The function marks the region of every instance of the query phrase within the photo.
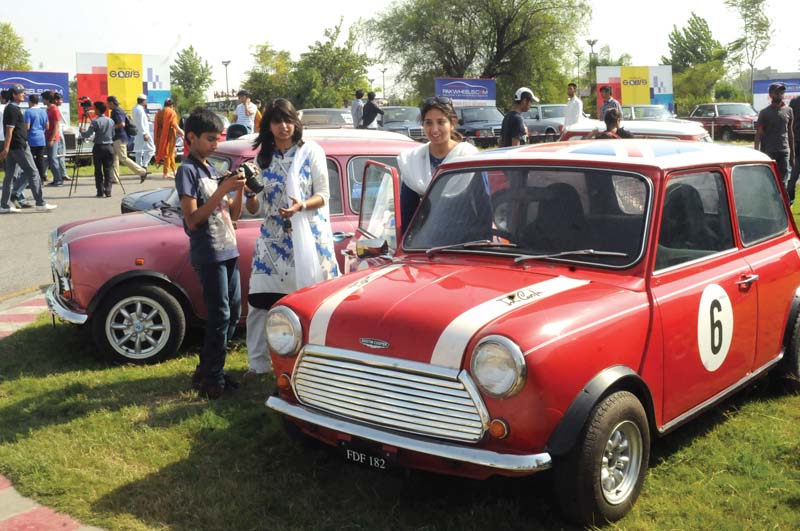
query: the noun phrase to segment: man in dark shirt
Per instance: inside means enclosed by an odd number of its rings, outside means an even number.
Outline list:
[[[501,129],[500,147],[516,146],[525,143],[527,136],[527,130],[521,113],[529,111],[533,101],[539,102],[539,99],[533,94],[532,90],[526,87],[521,87],[515,92],[513,108],[505,114],[502,124]]]
[[[128,157],[127,150],[127,146],[129,138],[125,129],[126,115],[124,111],[120,106],[118,99],[114,95],[107,97],[108,106],[111,111],[111,118],[114,123],[113,144],[113,148],[115,156],[112,168],[112,173],[115,181],[119,183],[119,164],[122,163],[130,170],[140,177],[142,183],[146,178],[148,173],[147,169],[139,165]]]
[[[21,179],[29,181],[36,206],[36,211],[46,212],[56,208],[56,205],[47,204],[43,199],[41,181],[40,176],[27,141],[27,129],[24,117],[19,105],[25,98],[25,87],[20,84],[15,84],[9,90],[12,100],[5,108],[3,114],[3,126],[5,134],[5,139],[2,151],[0,153],[0,160],[5,159],[5,174],[0,201],[0,213],[20,212],[18,208],[8,205],[15,173],[18,166],[21,170]]]
[[[608,110],[613,108],[617,110],[622,114],[622,109],[620,104],[612,95],[612,88],[607,85],[600,88],[600,93],[603,103],[600,112],[600,120],[605,120],[605,115]]]
[[[800,165],[797,160],[797,155],[800,150],[800,96],[796,96],[790,100],[789,107],[793,110],[794,124],[794,128],[793,132],[794,136],[794,153],[795,159],[792,165],[791,174],[787,191],[791,202],[794,200],[796,183],[800,174]]]
[[[368,101],[364,106],[362,119],[364,128],[371,129],[377,129],[378,125],[378,121],[377,118],[378,114],[383,115],[384,111],[378,107],[378,106],[374,101],[376,96],[375,92],[371,91],[368,94]]]
[[[794,167],[794,122],[792,109],[783,102],[783,96],[785,92],[785,84],[777,82],[770,85],[768,93],[772,103],[760,111],[757,122],[754,148],[763,152],[776,161],[780,179],[788,191],[788,169],[790,164]],[[790,200],[794,199],[790,196]]]

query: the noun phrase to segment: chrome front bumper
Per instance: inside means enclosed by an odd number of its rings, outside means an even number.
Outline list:
[[[50,312],[54,314],[62,320],[75,324],[84,324],[88,319],[88,315],[77,313],[63,305],[56,292],[57,284],[52,284],[47,291],[45,297]]]
[[[549,453],[530,454],[526,455],[505,454],[441,442],[431,441],[373,428],[345,420],[325,415],[300,405],[291,404],[280,398],[272,396],[266,402],[266,406],[280,413],[312,424],[374,442],[433,456],[492,468],[518,472],[537,472],[551,468],[552,461]]]

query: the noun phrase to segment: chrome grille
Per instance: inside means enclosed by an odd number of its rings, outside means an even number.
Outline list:
[[[499,137],[501,136],[502,132],[502,128],[500,127],[495,127],[494,126],[493,131],[494,136]]]
[[[293,388],[299,401],[305,405],[323,410],[340,416],[370,424],[424,436],[436,437],[465,442],[477,442],[483,437],[488,421],[488,414],[478,393],[466,372],[326,347],[306,346],[298,359],[292,379]]]
[[[424,138],[424,133],[422,128],[409,128],[409,135],[411,138],[418,139]]]

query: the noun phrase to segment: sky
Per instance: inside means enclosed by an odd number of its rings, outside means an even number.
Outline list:
[[[333,26],[342,18],[345,29],[360,19],[368,19],[387,9],[393,0],[349,1],[301,0],[299,10],[271,0],[250,4],[197,0],[191,3],[148,0],[130,0],[123,2],[80,0],[65,3],[61,0],[39,0],[35,12],[17,3],[17,8],[3,10],[0,21],[9,22],[24,41],[34,70],[69,73],[70,80],[76,72],[75,53],[135,53],[170,56],[173,60],[177,53],[190,45],[213,67],[215,81],[211,90],[225,90],[225,70],[221,61],[230,60],[227,72],[230,89],[237,88],[253,64],[251,53],[255,45],[266,43],[279,50],[288,50],[295,60],[316,41],[324,39],[324,30]],[[738,38],[740,25],[737,15],[726,8],[723,0],[588,0],[594,11],[589,27],[576,44],[576,51],[590,52],[585,39],[596,39],[595,52],[603,45],[609,45],[613,57],[629,52],[635,66],[659,65],[661,56],[668,54],[668,35],[676,25],[679,29],[686,25],[692,10],[707,21],[713,36],[724,44]],[[797,0],[769,0],[770,16],[774,33],[770,48],[758,61],[757,68],[771,67],[779,71],[800,71],[800,40],[796,39]],[[382,84],[381,64],[371,67],[368,75],[377,87]],[[391,93],[394,67],[387,63],[386,83]]]

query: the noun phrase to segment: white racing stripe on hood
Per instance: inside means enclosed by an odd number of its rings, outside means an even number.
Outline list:
[[[524,287],[480,304],[468,310],[457,317],[450,323],[439,338],[433,352],[430,363],[438,366],[456,369],[460,367],[463,353],[468,343],[477,331],[493,320],[503,315],[521,307],[556,294],[588,284],[588,280],[580,280],[563,277],[558,277]]]
[[[330,320],[337,307],[348,297],[366,285],[379,278],[388,274],[403,266],[400,264],[392,264],[367,275],[327,297],[320,306],[312,318],[309,330],[309,343],[316,345],[325,345],[326,337]]]

